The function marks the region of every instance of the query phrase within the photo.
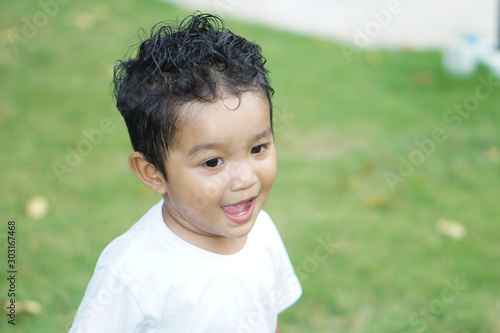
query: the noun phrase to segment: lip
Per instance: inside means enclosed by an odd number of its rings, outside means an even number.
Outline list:
[[[252,198],[244,200],[232,205],[227,205],[222,207],[222,209],[227,217],[232,221],[236,223],[241,223],[245,222],[249,220],[253,214],[255,208],[256,198],[257,197],[252,197]],[[224,209],[224,207],[232,206],[240,204],[244,204],[242,203],[247,203],[248,206],[247,206],[245,211],[241,213],[235,214],[233,214]]]

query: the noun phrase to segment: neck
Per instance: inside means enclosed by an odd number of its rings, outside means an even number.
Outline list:
[[[178,214],[173,212],[164,203],[162,210],[163,220],[167,227],[175,234],[185,241],[204,250],[218,254],[225,255],[231,255],[240,251],[246,243],[247,236],[243,237],[244,238],[233,239],[222,236],[214,235],[199,229],[198,229],[184,219]]]

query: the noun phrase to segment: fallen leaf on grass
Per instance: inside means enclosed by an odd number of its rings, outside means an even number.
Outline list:
[[[388,209],[392,207],[393,203],[391,199],[387,197],[381,196],[372,196],[365,199],[364,206],[370,209]]]
[[[431,86],[434,82],[434,77],[431,71],[422,71],[413,75],[412,79],[414,84],[418,86]]]
[[[94,27],[95,23],[95,16],[90,13],[84,12],[82,13],[78,13],[75,17],[73,22],[76,27],[83,31],[89,30]]]
[[[499,160],[500,158],[500,151],[496,146],[492,146],[486,150],[486,155],[488,159],[489,160],[495,162]]]
[[[41,195],[39,195],[32,197],[26,204],[25,211],[26,209],[26,214],[30,217],[34,219],[38,219],[42,218],[47,215],[49,207],[48,201],[45,197]]]
[[[442,219],[437,222],[436,227],[436,231],[441,234],[449,237],[456,240],[460,240],[464,238],[465,237],[467,232],[465,226],[464,226],[459,222]]]
[[[369,64],[370,63],[371,65],[375,65],[377,66],[382,64],[383,62],[383,58],[382,53],[375,51],[371,51],[373,52],[369,52],[365,53],[365,58]]]
[[[23,313],[27,313],[35,315],[40,315],[42,312],[42,307],[40,303],[36,301],[32,300],[27,300],[23,301],[16,301],[15,305],[16,307],[16,314]],[[8,314],[8,308],[10,304],[10,301],[6,301],[4,307],[7,311]]]

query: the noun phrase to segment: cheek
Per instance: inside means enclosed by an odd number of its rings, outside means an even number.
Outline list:
[[[225,186],[222,182],[218,181],[218,177],[209,177],[202,180],[204,184],[200,187],[198,187],[198,195],[203,197],[207,202],[216,202],[220,201],[223,196]]]
[[[270,189],[273,185],[276,175],[277,169],[276,158],[275,154],[272,155],[260,169],[260,176],[263,184],[266,188]]]
[[[194,208],[196,210],[203,210],[220,201],[224,192],[224,184],[222,179],[216,175],[211,176],[203,175],[195,171],[184,175],[182,179],[182,184],[179,184],[178,188],[176,191],[181,200],[189,206]]]

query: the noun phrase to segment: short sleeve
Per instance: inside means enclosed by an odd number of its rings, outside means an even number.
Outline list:
[[[108,333],[147,332],[141,328],[147,327],[147,322],[141,310],[129,288],[120,276],[111,269],[107,267],[97,268],[88,286],[69,333]]]
[[[302,289],[299,281],[295,273],[284,244],[276,227],[267,213],[264,212],[264,218],[269,220],[269,225],[270,231],[276,236],[272,243],[275,244],[276,260],[275,283],[274,287],[275,291],[275,301],[277,312],[280,313],[295,303],[302,295]]]
[[[276,296],[277,308],[279,314],[297,301],[301,297],[302,293],[301,286],[297,277],[294,271],[291,263],[286,251],[285,247],[283,245],[282,250],[282,255],[278,273],[277,285],[275,286],[276,290]]]

